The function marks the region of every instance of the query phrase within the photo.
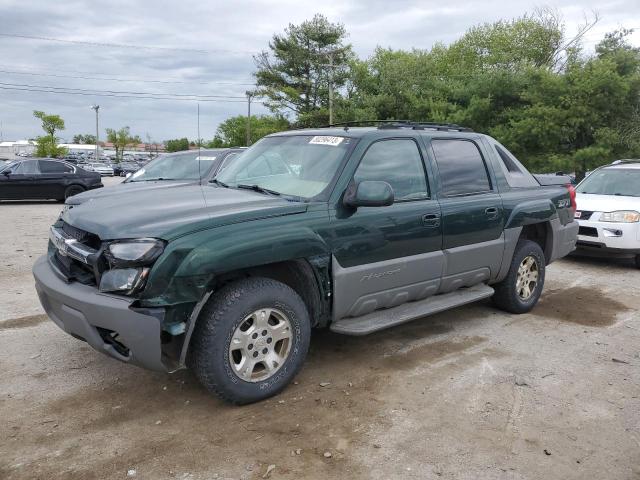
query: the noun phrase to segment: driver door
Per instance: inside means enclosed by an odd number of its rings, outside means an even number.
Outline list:
[[[393,307],[406,302],[427,298],[438,290],[443,269],[442,232],[439,203],[431,197],[422,151],[416,138],[385,138],[372,143],[362,156],[353,178],[355,183],[365,180],[384,181],[390,184],[394,192],[394,204],[383,207],[359,207],[355,209],[339,204],[331,214],[334,292],[334,320],[364,315],[378,309]]]

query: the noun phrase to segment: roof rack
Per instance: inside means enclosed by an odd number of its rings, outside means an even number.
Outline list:
[[[408,120],[362,120],[360,121],[354,121],[335,123],[320,128],[343,127],[347,130],[352,126],[361,126],[369,124],[377,124],[379,129],[402,129],[400,128],[417,130],[432,129],[440,131],[449,131],[472,132],[473,130],[469,128],[460,126],[456,124],[432,122],[416,122]]]

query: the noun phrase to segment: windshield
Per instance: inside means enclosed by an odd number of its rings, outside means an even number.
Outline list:
[[[4,171],[5,169],[9,169],[18,164],[18,161],[12,161],[8,163],[3,165],[0,165],[0,172]]]
[[[591,173],[576,189],[576,193],[587,194],[612,195],[640,197],[640,169],[625,168],[605,168]]]
[[[216,159],[213,154],[202,152],[201,154],[196,150],[184,153],[172,154],[162,156],[148,163],[142,168],[134,173],[126,182],[135,182],[155,180],[198,180],[207,177]]]
[[[231,162],[215,179],[231,187],[246,186],[254,186],[281,194],[309,199],[318,195],[326,189],[335,175],[353,140],[346,137],[324,136],[298,135],[294,136],[278,136],[264,138]]]

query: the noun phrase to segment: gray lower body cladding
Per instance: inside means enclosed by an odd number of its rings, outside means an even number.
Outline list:
[[[576,249],[576,245],[579,226],[578,222],[574,221],[564,225],[561,224],[560,220],[556,218],[550,221],[553,232],[553,244],[551,256],[549,262],[562,258],[572,252]]]
[[[56,325],[69,334],[85,341],[96,350],[118,360],[156,371],[166,371],[170,368],[163,363],[161,344],[161,323],[163,311],[159,309],[153,312],[149,311],[145,314],[132,310],[130,300],[112,295],[102,294],[96,288],[78,283],[68,283],[56,273],[44,255],[37,260],[33,268],[37,292],[41,303],[47,314]]]

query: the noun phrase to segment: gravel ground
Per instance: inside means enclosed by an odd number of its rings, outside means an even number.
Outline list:
[[[318,331],[312,340],[309,359],[295,383],[274,399],[244,407],[232,407],[205,393],[188,370],[169,375],[149,372],[111,360],[62,332],[46,318],[37,300],[30,271],[33,261],[46,250],[47,229],[61,209],[60,203],[1,203],[0,208],[6,227],[0,230],[0,463],[1,479],[262,479],[336,478],[577,479],[591,478],[640,479],[640,272],[629,263],[573,257],[551,265],[541,303],[529,314],[516,316],[497,311],[488,301],[467,306],[359,339]]]

